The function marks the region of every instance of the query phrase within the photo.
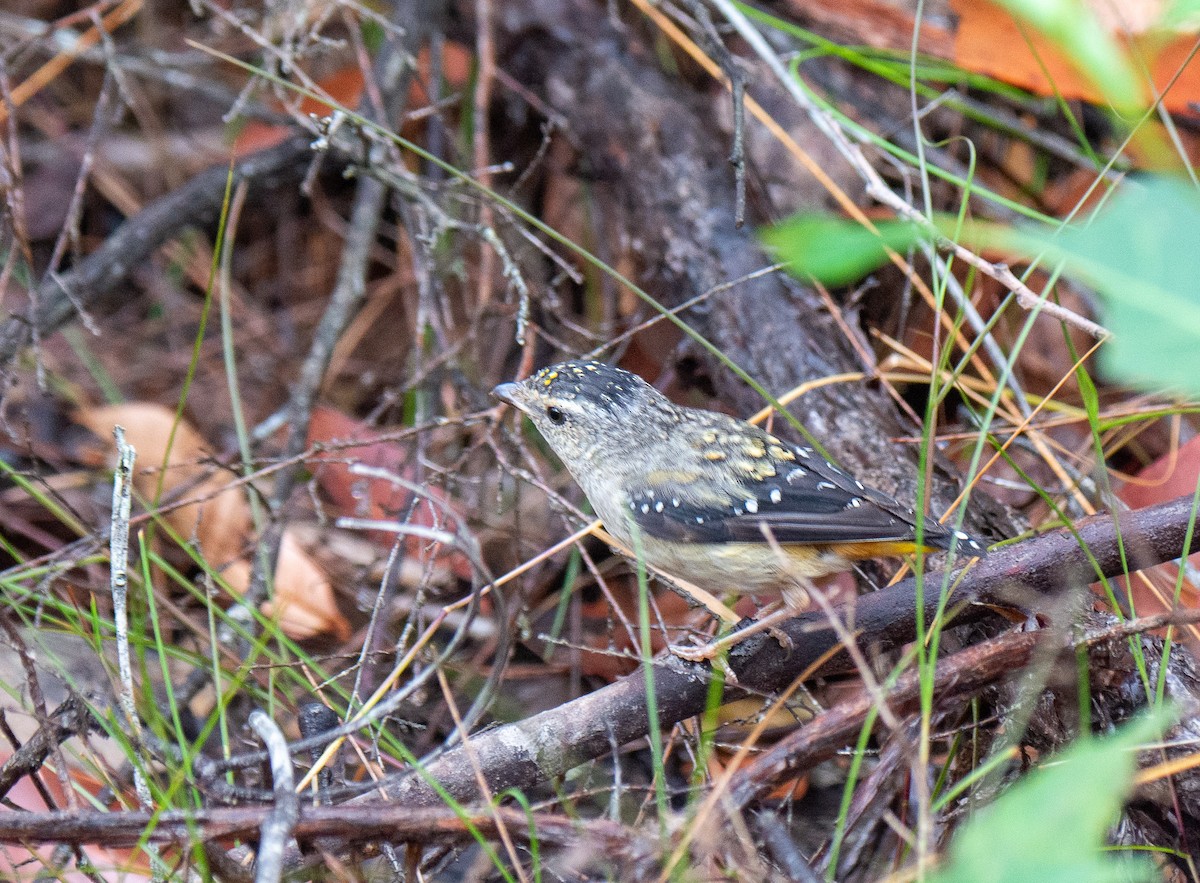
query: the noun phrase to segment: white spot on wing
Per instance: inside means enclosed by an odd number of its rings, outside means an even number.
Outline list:
[[[758,502],[752,499],[745,502],[745,507],[746,511],[752,514],[757,513],[758,509]]]
[[[656,512],[660,513],[664,510],[664,505],[661,501],[657,501],[654,506]]]
[[[650,508],[648,503],[642,503],[640,508],[643,514],[647,514]]]
[[[772,488],[769,495],[772,502],[777,504],[781,502],[782,496],[781,492],[779,488]]]
[[[817,485],[817,490],[836,490],[836,485],[830,482],[826,481],[820,481]]]

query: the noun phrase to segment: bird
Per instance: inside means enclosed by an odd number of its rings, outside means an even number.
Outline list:
[[[540,370],[524,380],[499,384],[492,394],[525,414],[580,486],[607,532],[656,570],[711,592],[781,595],[787,613],[808,607],[814,578],[850,569],[857,560],[910,554],[920,547],[982,557],[987,552],[983,543],[967,533],[944,526],[853,477],[808,446],[789,443],[759,427],[729,415],[677,405],[637,375],[602,362],[570,360]]]

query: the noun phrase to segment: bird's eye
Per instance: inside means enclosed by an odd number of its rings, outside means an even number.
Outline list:
[[[546,414],[550,421],[556,425],[562,425],[566,420],[566,415],[561,409],[555,406],[549,406],[546,410]]]

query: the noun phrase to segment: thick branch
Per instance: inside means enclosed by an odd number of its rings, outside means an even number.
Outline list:
[[[857,695],[830,708],[759,756],[750,764],[739,770],[730,782],[728,792],[734,805],[743,807],[769,791],[780,781],[831,757],[857,737],[875,706],[875,699],[864,689]],[[979,645],[966,648],[938,665],[933,693],[939,706],[976,695],[982,689],[1022,670],[1032,660],[1035,650],[1053,633],[1042,631],[1003,635]],[[923,673],[914,669],[905,673],[886,696],[888,706],[898,718],[916,711],[919,706]]]
[[[649,727],[645,673],[641,670],[605,688],[538,715],[473,737],[470,744],[493,792],[509,788],[532,788],[610,751],[612,747],[646,736]],[[1068,531],[1059,531],[997,550],[959,580],[947,605],[957,625],[989,613],[985,604],[1020,596],[1024,603],[1056,600],[1098,578],[1085,551]],[[1129,560],[1141,568],[1180,557],[1191,509],[1190,498],[1119,516],[1101,515],[1079,524],[1078,533],[1105,577],[1123,573],[1119,535]],[[836,635],[820,612],[806,614],[783,625],[795,644],[790,653],[769,637],[745,642],[728,659],[743,689],[769,692],[785,687],[802,671],[839,646]],[[853,625],[862,645],[890,649],[911,641],[916,635],[917,583],[912,578],[858,599],[852,612]],[[709,670],[670,658],[656,659],[654,676],[660,726],[668,726],[705,710]],[[458,800],[475,801],[479,796],[472,765],[458,748],[433,761],[425,771]],[[437,805],[441,800],[423,777],[413,776],[387,786],[388,798],[413,806]],[[942,574],[928,574],[925,580],[924,604],[927,623],[937,610]],[[845,668],[845,659],[834,658],[829,664]]]

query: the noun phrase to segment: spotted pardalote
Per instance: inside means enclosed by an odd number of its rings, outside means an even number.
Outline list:
[[[917,523],[926,550],[955,548],[960,555],[983,555],[984,545],[964,532],[950,530],[860,482],[807,447],[788,443],[754,425],[722,414],[677,406],[634,374],[594,361],[572,361],[545,368],[522,382],[500,384],[493,393],[526,414],[581,486],[608,532],[630,549],[640,549],[649,565],[712,592],[780,593],[792,607],[806,604],[810,578],[848,569],[854,560],[909,553],[917,548]]]

